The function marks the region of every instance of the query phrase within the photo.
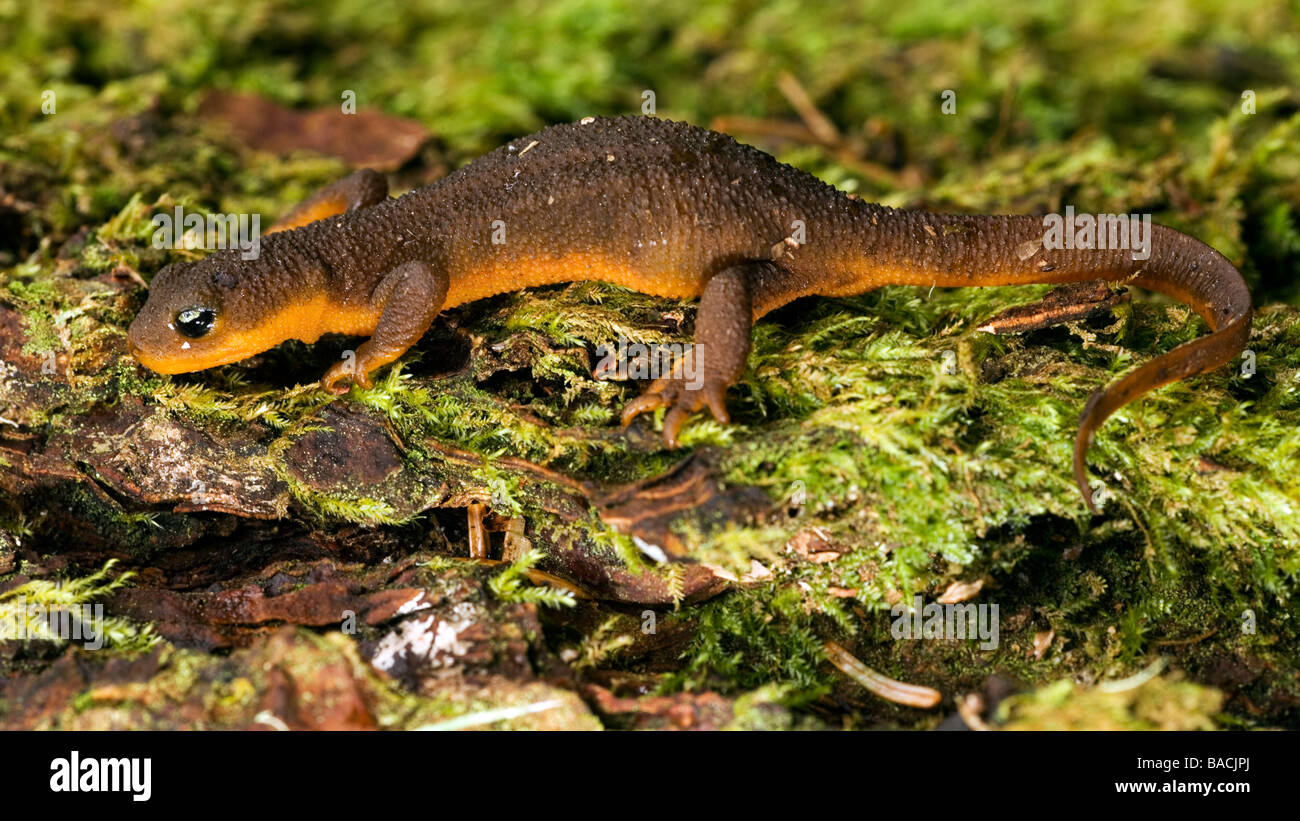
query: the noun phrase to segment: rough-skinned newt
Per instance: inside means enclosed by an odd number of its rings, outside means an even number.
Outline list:
[[[1046,247],[1043,217],[952,215],[897,210],[859,200],[726,135],[681,123],[633,116],[554,126],[501,147],[427,187],[390,199],[383,176],[361,170],[313,195],[267,233],[257,259],[246,260],[234,249],[166,267],[154,279],[146,302],[128,332],[131,350],[141,363],[163,374],[194,371],[241,360],[291,338],[311,343],[327,332],[370,337],[350,360],[337,363],[320,380],[323,388],[341,394],[351,381],[366,387],[374,370],[402,356],[445,308],[519,288],[577,280],[603,280],[662,297],[699,297],[693,360],[652,384],[623,410],[624,425],[641,412],[667,406],[662,435],[671,447],[688,416],[705,407],[726,423],[725,393],[747,364],[752,322],[801,295],[852,296],[885,285],[960,287],[1111,280],[1151,289],[1185,302],[1206,320],[1212,332],[1156,357],[1092,396],[1083,410],[1074,451],[1074,478],[1092,510],[1084,458],[1096,428],[1114,411],[1150,390],[1229,362],[1246,346],[1252,319],[1251,296],[1237,269],[1214,249],[1176,230],[1154,224],[1143,256],[1132,251]]]

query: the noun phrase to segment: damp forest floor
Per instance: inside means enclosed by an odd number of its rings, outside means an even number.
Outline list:
[[[1011,728],[1300,728],[1300,33],[1295,3],[1129,2],[839,4],[827,2],[504,2],[490,13],[457,4],[346,0],[97,4],[59,1],[0,5],[0,727],[934,728],[960,711],[966,723]],[[733,425],[698,417],[669,452],[645,418],[623,431],[617,413],[641,385],[592,376],[603,343],[690,342],[695,307],[589,282],[509,294],[452,310],[372,388],[334,398],[313,382],[354,339],[287,344],[247,362],[181,378],[153,375],[129,357],[124,333],[157,270],[204,247],[155,248],[153,215],[173,212],[260,214],[264,224],[353,167],[355,156],[306,130],[271,143],[247,105],[287,114],[336,110],[349,93],[380,133],[421,135],[378,152],[396,194],[433,180],[510,138],[587,115],[637,114],[651,98],[659,115],[723,129],[864,198],[899,207],[974,213],[1142,213],[1207,241],[1240,267],[1256,296],[1249,359],[1159,391],[1120,411],[1100,430],[1089,461],[1108,498],[1099,517],[1083,508],[1069,470],[1077,415],[1093,389],[1206,329],[1185,307],[1144,293],[1086,321],[1004,337],[975,330],[993,314],[1043,296],[1047,288],[953,290],[892,287],[855,298],[799,300],[759,323],[747,372],[728,397]],[[897,639],[891,608],[916,598],[997,607],[998,639]],[[943,700],[929,710],[882,701],[831,662],[830,641],[889,678],[937,689]],[[106,645],[92,650],[22,618],[33,607],[101,606]],[[669,546],[679,559],[658,564],[637,545]]]

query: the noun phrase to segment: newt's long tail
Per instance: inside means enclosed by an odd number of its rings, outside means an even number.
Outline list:
[[[942,215],[881,209],[859,224],[868,241],[851,277],[858,289],[888,284],[932,285],[958,287],[1109,280],[1131,284],[1166,294],[1190,306],[1209,323],[1212,332],[1159,356],[1091,395],[1082,412],[1074,452],[1074,475],[1090,511],[1097,512],[1088,483],[1086,456],[1096,430],[1113,412],[1151,390],[1230,362],[1243,350],[1249,337],[1252,319],[1251,294],[1237,269],[1219,253],[1197,239],[1172,229],[1131,218],[1127,242],[1105,227],[1097,231],[1097,244],[1107,248],[1060,248],[1043,217]]]
[[[1115,411],[1151,390],[1231,362],[1245,347],[1249,338],[1253,316],[1249,291],[1238,270],[1220,254],[1192,237],[1162,226],[1155,226],[1154,236],[1181,247],[1187,252],[1196,252],[1196,260],[1190,261],[1185,257],[1172,263],[1163,260],[1133,278],[1134,284],[1169,295],[1186,303],[1205,319],[1211,329],[1210,334],[1180,345],[1148,362],[1109,385],[1094,392],[1083,409],[1074,449],[1074,470],[1076,481],[1091,511],[1097,512],[1089,491],[1086,469],[1086,455],[1096,430]]]

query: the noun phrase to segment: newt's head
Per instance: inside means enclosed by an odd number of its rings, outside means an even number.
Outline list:
[[[201,370],[242,360],[272,347],[290,336],[267,318],[276,312],[275,297],[254,285],[261,277],[250,276],[249,263],[230,253],[218,253],[197,262],[172,264],[160,271],[152,281],[148,299],[129,328],[128,340],[132,354],[145,366],[160,373],[171,374]]]

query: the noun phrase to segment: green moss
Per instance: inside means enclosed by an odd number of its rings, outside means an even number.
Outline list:
[[[1056,682],[1031,693],[1013,696],[1003,701],[997,715],[1007,730],[1211,730],[1219,728],[1215,719],[1223,704],[1223,694],[1216,689],[1184,681],[1176,674],[1119,689],[1098,686],[1086,688],[1067,680]]]
[[[60,300],[52,284],[48,281],[15,279],[6,282],[8,300],[22,311],[26,329],[26,341],[22,349],[24,354],[35,355],[62,351],[65,346],[60,333],[56,316]]]
[[[665,689],[751,689],[776,682],[797,690],[804,698],[816,695],[829,685],[828,673],[822,664],[825,658],[819,631],[803,604],[798,586],[765,587],[737,590],[719,599],[698,606],[691,615],[699,621],[695,638],[684,653],[682,666],[665,681]]]
[[[0,593],[0,641],[34,641],[49,642],[60,646],[84,636],[86,641],[97,641],[116,652],[137,653],[148,649],[161,640],[149,625],[118,617],[79,619],[85,626],[69,634],[61,628],[54,614],[81,614],[91,612],[85,608],[106,596],[129,585],[134,574],[128,571],[109,577],[117,560],[108,560],[102,569],[89,575],[54,581],[39,579],[30,580]]]
[[[512,603],[532,603],[554,608],[575,606],[576,602],[572,594],[560,588],[530,585],[525,582],[526,572],[534,567],[544,556],[542,552],[535,550],[530,550],[489,580],[488,586],[494,595],[502,601]]]
[[[757,731],[787,730],[795,728],[796,724],[789,706],[791,699],[789,689],[778,685],[767,685],[738,697],[733,704],[733,719],[724,729],[730,730]],[[816,725],[805,721],[802,725],[810,729]]]
[[[163,407],[208,421],[238,425],[259,422],[282,432],[295,423],[308,418],[321,408],[333,401],[334,397],[322,391],[315,384],[285,389],[249,389],[239,372],[224,369],[213,382],[217,387],[191,383],[162,382],[152,394]],[[295,430],[299,436],[311,429],[300,424]]]

